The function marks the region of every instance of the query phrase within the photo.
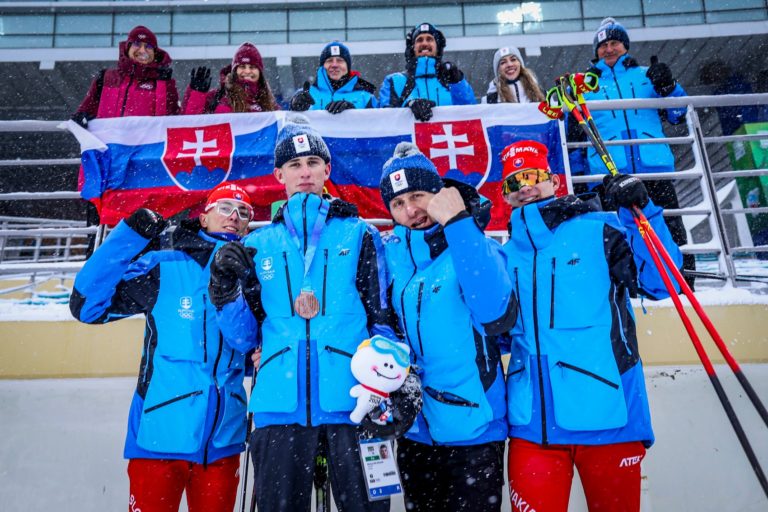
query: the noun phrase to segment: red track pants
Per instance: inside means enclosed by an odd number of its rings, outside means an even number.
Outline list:
[[[131,459],[128,465],[128,472],[130,484],[129,512],[178,512],[182,494],[186,490],[189,512],[232,512],[236,502],[239,479],[240,456],[233,455],[209,464],[205,467],[201,464],[177,460]]]
[[[640,508],[641,463],[646,451],[641,442],[634,442],[595,446],[591,445],[555,445],[545,446],[514,438],[509,443],[508,468],[510,498],[513,512],[567,512],[572,480],[575,466],[579,473],[590,512],[638,512]]]

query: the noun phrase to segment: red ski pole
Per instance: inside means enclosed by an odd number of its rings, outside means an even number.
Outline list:
[[[764,422],[768,427],[768,412],[735,359],[729,350],[723,339],[707,315],[690,287],[666,250],[658,236],[652,229],[648,229],[647,233],[650,237],[651,241],[679,284],[703,324],[749,398]],[[633,215],[643,215],[636,206]]]
[[[752,468],[767,498],[768,496],[768,482],[751,445],[721,384],[713,366],[688,316],[665,268],[659,257],[659,252],[666,253],[666,250],[658,251],[652,240],[655,234],[647,219],[635,205],[632,211],[634,220],[642,237],[665,285],[705,370],[710,380]],[[677,269],[673,263],[669,268]],[[657,236],[656,240],[660,243]]]

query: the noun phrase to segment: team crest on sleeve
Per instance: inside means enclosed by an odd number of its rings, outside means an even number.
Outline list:
[[[192,127],[167,128],[165,145],[161,161],[164,167],[175,184],[182,190],[208,190],[226,180],[231,170],[234,147],[234,139],[229,122],[215,125]]]
[[[415,143],[419,148],[435,165],[439,173],[442,177],[454,179],[471,185],[478,189],[486,180],[490,172],[491,154],[490,145],[486,131],[480,118],[462,121],[419,123],[415,123]]]
[[[273,259],[270,255],[270,257],[261,258],[260,265],[260,272],[259,278],[264,281],[271,280],[274,276],[275,272],[273,268]]]

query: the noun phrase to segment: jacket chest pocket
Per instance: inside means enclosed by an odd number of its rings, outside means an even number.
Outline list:
[[[311,276],[312,287],[320,303],[320,315],[353,314],[362,313],[363,310],[356,281],[358,260],[357,253],[352,247],[337,246],[319,248],[314,259],[318,261],[313,262]]]
[[[291,263],[290,257],[286,251],[265,254],[255,261],[257,275],[262,287],[261,296],[263,306],[268,317],[290,317],[295,315],[294,308],[294,295],[298,295],[301,277],[299,266]]]
[[[594,279],[600,274],[601,270],[596,270],[597,263],[592,263],[586,255],[582,256],[575,253],[568,256],[553,256],[545,258],[542,262],[539,272],[546,272],[548,279],[539,279],[539,283],[547,283],[546,290],[542,290],[549,303],[547,322],[550,329],[565,328],[575,328],[603,323],[608,320],[602,320],[605,316],[602,311],[606,301],[607,288],[601,286],[601,281]]]

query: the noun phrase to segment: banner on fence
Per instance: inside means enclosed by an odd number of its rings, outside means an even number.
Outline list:
[[[143,205],[167,217],[186,210],[195,216],[210,189],[223,181],[235,182],[248,191],[256,204],[257,218],[268,219],[272,202],[285,199],[284,190],[273,176],[273,149],[278,130],[284,123],[287,112],[100,119],[90,121],[88,131],[71,121],[68,126],[80,143],[82,152],[81,196],[97,205],[102,223],[113,225]],[[327,189],[331,194],[356,204],[363,218],[390,218],[378,192],[382,167],[399,141],[415,142],[424,154],[433,161],[442,176],[472,184],[494,204],[490,229],[505,230],[509,212],[500,195],[501,169],[499,154],[506,145],[519,140],[530,139],[541,141],[550,148],[550,164],[554,172],[563,173],[563,157],[557,123],[540,114],[534,104],[524,105],[480,105],[436,108],[434,117],[427,123],[416,122],[409,109],[384,109],[350,110],[335,116],[322,111],[305,112],[313,126],[323,137],[331,153],[331,174]]]

